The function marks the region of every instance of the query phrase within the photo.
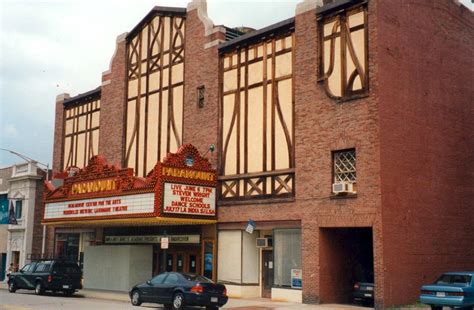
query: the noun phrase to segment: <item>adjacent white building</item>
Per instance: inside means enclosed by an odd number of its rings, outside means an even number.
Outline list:
[[[34,162],[26,162],[28,163],[16,164],[11,167],[2,170],[9,169],[12,173],[8,176],[3,174],[2,181],[4,190],[0,192],[3,199],[7,199],[9,208],[13,204],[18,225],[2,225],[3,234],[0,231],[0,250],[6,250],[6,255],[2,255],[2,270],[4,274],[6,268],[12,263],[17,267],[20,268],[26,263],[30,261],[32,255],[41,255],[42,241],[41,213],[44,173]]]

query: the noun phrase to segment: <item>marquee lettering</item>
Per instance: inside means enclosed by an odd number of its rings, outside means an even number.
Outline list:
[[[110,180],[98,180],[73,184],[71,190],[71,194],[73,195],[77,194],[94,193],[108,191],[116,190],[116,181],[112,179],[108,179]]]
[[[178,177],[182,178],[193,179],[209,181],[214,181],[214,173],[210,172],[192,170],[188,169],[175,168],[169,167],[162,167],[162,175],[165,176]]]

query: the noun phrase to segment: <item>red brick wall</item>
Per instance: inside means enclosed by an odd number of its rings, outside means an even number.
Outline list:
[[[63,98],[59,98],[56,102],[55,111],[55,120],[53,150],[53,160],[52,164],[53,174],[62,171],[63,148],[64,138],[63,140],[64,130],[64,108],[63,104],[64,100]]]
[[[212,39],[205,36],[203,23],[199,20],[196,9],[188,12],[186,21],[185,40],[185,86],[184,109],[183,143],[192,143],[202,154],[206,153],[211,143],[217,146],[218,112],[218,62],[217,45],[206,49],[203,46]],[[197,103],[197,87],[205,85],[205,104],[203,108],[198,108]],[[209,153],[205,156],[210,159],[214,167],[216,167],[217,152]]]
[[[378,42],[379,71],[381,175],[382,188],[384,260],[384,297],[386,305],[413,303],[417,298],[421,284],[433,281],[442,272],[474,268],[474,232],[474,211],[472,202],[474,198],[474,156],[474,142],[472,136],[474,129],[473,83],[474,69],[473,63],[474,47],[473,14],[453,1],[378,1],[377,27],[380,34]]]
[[[326,95],[322,85],[317,83],[318,42],[316,16],[313,10],[296,16],[295,25],[295,61],[294,65],[295,97],[296,192],[295,202],[252,205],[219,206],[219,222],[247,221],[249,217],[256,221],[301,220],[302,232],[303,286],[303,302],[308,303],[318,303],[322,294],[328,291],[327,283],[320,277],[321,269],[319,227],[373,227],[374,235],[374,256],[378,260],[375,264],[377,299],[381,300],[383,272],[381,260],[382,245],[380,213],[381,208],[379,174],[378,111],[377,103],[376,50],[370,50],[369,74],[371,91],[369,97],[342,103],[337,103]],[[332,164],[331,151],[356,147],[357,159],[358,196],[353,199],[330,199],[332,179]],[[369,35],[371,41],[376,39],[376,30],[372,28]],[[370,11],[375,12],[375,2],[370,2]],[[375,21],[370,21],[370,28]]]
[[[120,39],[117,43],[115,54],[112,58],[111,63],[110,73],[103,75],[103,81],[101,99],[100,124],[99,135],[99,154],[104,156],[108,163],[112,164],[116,164],[121,168],[123,161],[124,140],[125,128],[125,108],[126,86],[126,43],[124,39]]]

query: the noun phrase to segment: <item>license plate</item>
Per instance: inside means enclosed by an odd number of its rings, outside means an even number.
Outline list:
[[[372,297],[372,294],[364,294],[365,297]]]
[[[438,297],[445,297],[446,296],[445,292],[437,292],[436,295]]]
[[[63,285],[63,288],[67,289],[71,287],[68,285]]]
[[[218,302],[218,298],[216,297],[211,297],[211,302],[216,303]]]

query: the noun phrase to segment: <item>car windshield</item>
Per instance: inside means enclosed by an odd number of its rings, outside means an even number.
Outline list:
[[[437,284],[467,284],[471,283],[471,276],[469,275],[446,274],[444,274],[434,283]]]
[[[186,280],[191,281],[199,282],[204,283],[213,283],[213,281],[203,276],[192,274],[182,274]]]

